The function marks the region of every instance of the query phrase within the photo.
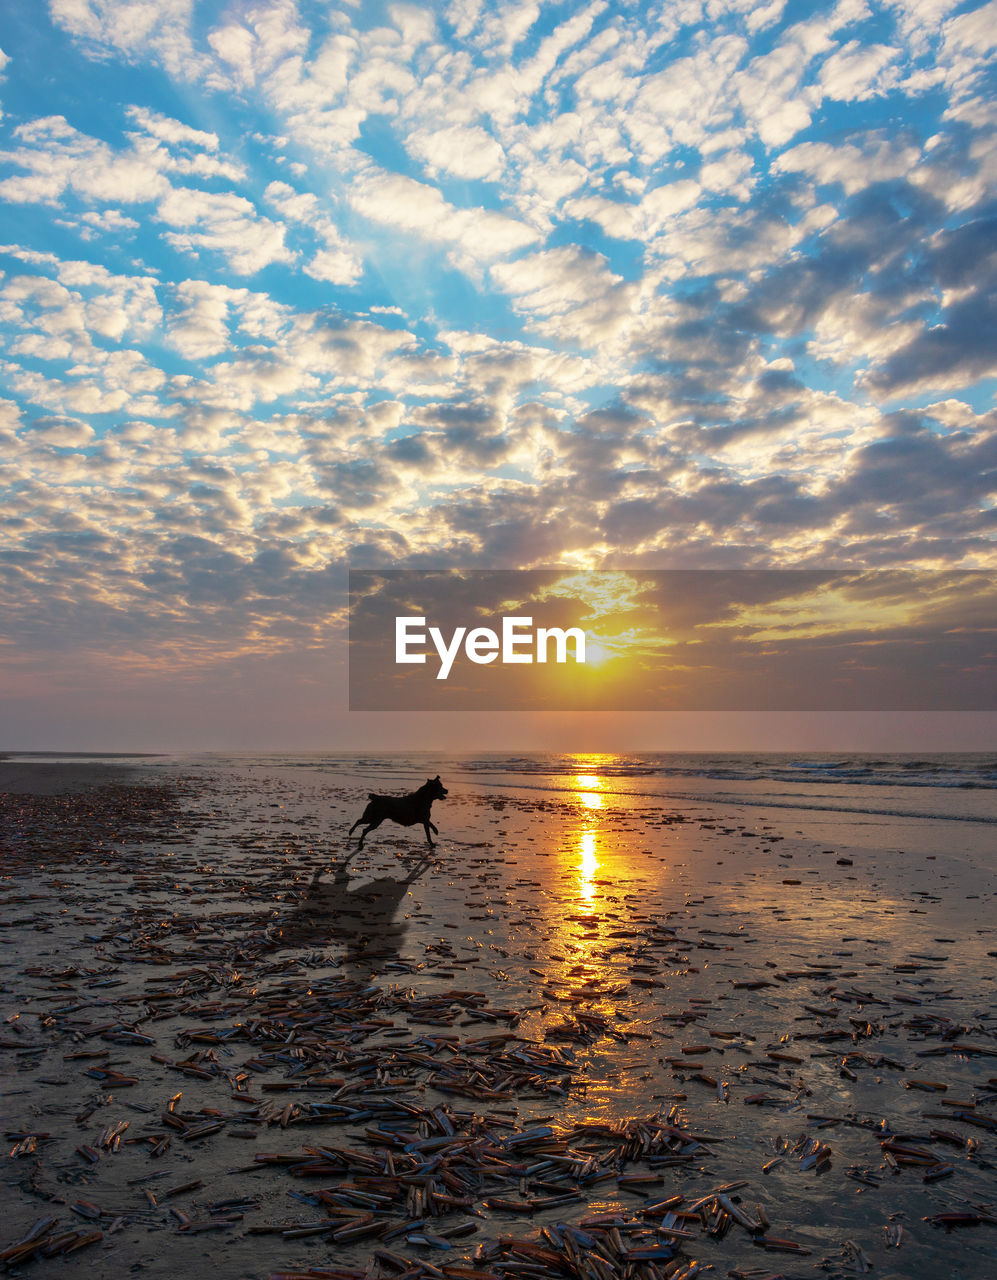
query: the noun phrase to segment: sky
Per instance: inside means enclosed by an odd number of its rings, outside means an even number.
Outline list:
[[[624,571],[482,570],[355,570],[350,573],[349,678],[352,710],[766,711],[997,711],[997,682],[993,678],[995,573],[984,571],[697,569]]]
[[[996,4],[947,0],[705,0],[388,4],[286,0],[8,0],[0,17],[0,749],[288,749],[431,745],[737,747],[995,746],[992,716],[810,719],[696,720],[504,717],[477,728],[443,718],[346,714],[346,588],[348,568],[783,569],[992,569],[997,463]]]

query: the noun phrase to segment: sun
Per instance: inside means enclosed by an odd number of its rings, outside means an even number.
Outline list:
[[[585,632],[585,664],[591,666],[600,666],[612,657],[611,652],[600,639],[589,632]]]

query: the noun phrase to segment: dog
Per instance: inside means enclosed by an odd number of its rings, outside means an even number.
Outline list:
[[[420,823],[424,826],[429,847],[435,847],[431,832],[439,835],[438,828],[430,821],[431,807],[434,800],[446,798],[448,792],[437,775],[435,779],[429,780],[415,792],[402,796],[391,796],[369,793],[369,802],[360,818],[350,829],[349,838],[361,824],[368,824],[361,833],[357,849],[362,849],[367,835],[385,820],[389,819],[403,826],[410,826]]]

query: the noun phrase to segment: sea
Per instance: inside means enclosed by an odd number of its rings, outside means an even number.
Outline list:
[[[451,784],[494,790],[571,795],[596,786],[602,796],[622,803],[719,804],[814,813],[835,813],[989,825],[997,824],[997,752],[904,753],[688,753],[666,752],[605,753],[437,753],[280,753],[258,752],[181,754],[3,753],[10,763],[105,763],[188,770],[272,769],[324,774],[330,782],[359,783],[374,791],[401,792],[438,773]]]

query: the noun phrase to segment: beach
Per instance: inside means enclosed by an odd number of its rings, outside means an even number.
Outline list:
[[[779,773],[669,777],[604,756],[514,766],[383,759],[196,758],[0,761],[4,949],[0,970],[5,1145],[1,1255],[12,1274],[285,1276],[635,1277],[859,1275],[902,1277],[987,1274],[997,1262],[997,1023],[993,988],[997,935],[992,789],[902,787],[895,777],[825,785],[816,767],[791,785]],[[421,828],[379,827],[359,854],[346,834],[372,791],[405,792],[439,771],[450,794],[432,809],[440,835],[428,858]]]

